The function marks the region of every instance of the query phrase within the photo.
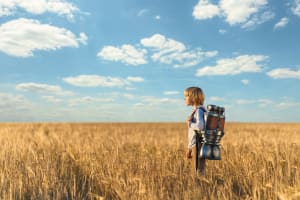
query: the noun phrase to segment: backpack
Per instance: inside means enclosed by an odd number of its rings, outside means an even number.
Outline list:
[[[221,159],[221,155],[220,142],[224,134],[225,116],[225,108],[223,107],[218,106],[214,105],[208,105],[207,107],[207,111],[205,111],[202,107],[201,109],[206,112],[205,113],[204,122],[205,120],[205,129],[202,133],[202,139],[200,136],[200,141],[198,141],[202,144],[200,148],[199,157],[202,159],[215,160],[219,160]]]

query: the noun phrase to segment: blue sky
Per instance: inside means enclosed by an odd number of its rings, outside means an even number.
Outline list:
[[[7,0],[0,3],[0,121],[103,121],[146,122],[185,121],[192,108],[184,106],[183,91],[188,86],[199,86],[204,90],[206,97],[205,104],[215,104],[224,106],[226,110],[227,121],[258,122],[300,122],[300,102],[300,0],[277,1],[273,0],[222,0],[218,1],[198,0],[161,0],[92,0],[86,1],[72,0]]]

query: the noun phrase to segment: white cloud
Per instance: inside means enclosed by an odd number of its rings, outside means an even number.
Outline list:
[[[130,82],[128,80],[117,77],[109,77],[94,75],[78,75],[80,76],[72,77],[66,77],[62,80],[69,84],[76,86],[83,87],[122,87],[128,85],[130,85]]]
[[[2,16],[6,16],[13,15],[17,10],[18,9],[22,9],[29,13],[36,14],[42,14],[48,12],[57,14],[62,16],[66,16],[68,19],[73,20],[74,18],[74,14],[80,11],[79,8],[72,4],[64,0],[4,0],[0,1],[0,17]]]
[[[143,9],[139,11],[137,15],[139,17],[140,17],[147,13],[148,12],[150,11],[147,9]]]
[[[257,102],[259,106],[267,106],[273,104],[275,103],[271,100],[269,99],[268,99],[259,99]]]
[[[147,52],[147,51],[143,49],[136,49],[134,46],[130,45],[122,45],[121,47],[107,46],[103,47],[98,53],[97,56],[100,57],[105,60],[114,61],[118,61],[122,62],[126,64],[133,65],[138,65],[145,64],[148,62],[145,60],[145,56]]]
[[[204,51],[200,48],[192,49],[187,49],[184,44],[178,41],[171,39],[159,34],[155,34],[148,38],[144,38],[139,41],[144,47],[149,49],[141,49],[131,45],[122,45],[121,47],[107,46],[103,47],[98,53],[97,56],[105,60],[116,61],[122,62],[126,64],[133,65],[139,65],[148,63],[145,57],[146,57],[149,52],[152,53],[151,59],[155,62],[159,62],[165,64],[172,65],[175,67],[189,67],[194,66],[201,62],[204,59],[216,56],[218,53],[218,51]]]
[[[208,51],[206,52],[199,48],[192,50],[187,50],[184,44],[178,41],[171,39],[159,34],[156,34],[148,38],[141,39],[141,44],[149,48],[154,52],[152,56],[153,61],[158,61],[165,64],[171,64],[175,67],[188,67],[196,65],[201,62],[204,58],[213,57],[219,53],[216,51]]]
[[[17,95],[6,93],[0,93],[0,113],[1,111],[14,110],[22,110],[28,108],[29,108],[30,103],[22,96],[21,95]]]
[[[131,94],[123,94],[123,98],[124,97],[127,99],[131,99],[129,100],[135,99],[135,96]]]
[[[221,75],[234,75],[239,74],[245,72],[258,72],[262,71],[263,65],[263,64],[258,63],[261,62],[266,61],[268,57],[267,56],[259,55],[242,55],[235,58],[218,60],[216,65],[214,66],[206,66],[197,70],[196,76],[200,76]]]
[[[27,121],[31,119],[31,112],[35,110],[34,105],[24,97],[21,95],[12,94],[8,93],[0,93],[0,121],[10,121],[8,122],[15,121]]]
[[[231,25],[236,25],[240,24],[246,27],[252,26],[256,24],[260,24],[270,19],[270,12],[268,11],[264,13],[260,16],[259,12],[264,9],[268,2],[265,0],[220,0],[218,4],[213,4],[206,0],[199,0],[197,4],[193,10],[193,15],[196,19],[203,20],[212,18],[217,16],[224,17],[227,22]]]
[[[268,72],[267,71],[267,75],[275,79],[293,78],[300,79],[300,69],[294,71],[288,68],[280,68],[272,70]]]
[[[56,98],[58,97],[50,96],[42,96],[41,98],[49,102],[56,103],[62,102],[62,99]]]
[[[241,81],[244,85],[248,85],[249,84],[249,80],[245,79],[241,80]]]
[[[234,0],[236,1],[228,0],[221,0],[219,4],[226,17],[226,21],[230,24],[232,25],[241,23],[245,22],[249,19],[251,15],[258,12],[263,5],[264,7],[267,3],[267,0]]]
[[[255,15],[241,26],[242,28],[246,29],[251,30],[255,28],[255,26],[262,24],[274,18],[275,17],[275,13],[274,13],[270,11],[267,11],[260,14]]]
[[[141,17],[145,15],[151,11],[148,9],[143,9],[141,10],[137,13],[138,18],[139,17]],[[161,18],[161,16],[159,15],[155,15],[153,18],[156,20],[160,20]]]
[[[300,0],[294,0],[294,4],[292,8],[292,12],[296,15],[300,17]]]
[[[163,103],[169,103],[170,101],[171,100],[167,98],[164,98],[160,99],[160,102]]]
[[[138,107],[146,107],[146,105],[142,103],[137,103],[133,106]]]
[[[208,58],[216,56],[218,53],[218,51],[209,51],[205,52],[201,49],[199,47],[199,49],[182,52],[177,52],[161,58],[161,62],[163,63],[170,64],[174,63],[173,64],[175,68],[184,68],[194,66],[198,64],[204,60],[206,58]]]
[[[144,96],[140,97],[140,98],[142,102],[142,104],[146,104],[150,106],[165,104],[167,103],[172,104],[181,104],[179,105],[183,104],[183,100],[173,99],[165,98],[161,98],[150,96]]]
[[[149,38],[145,38],[141,39],[140,43],[146,47],[153,49],[155,51],[159,51],[159,52],[153,55],[153,59],[156,60],[157,60],[162,56],[165,54],[167,54],[173,52],[182,52],[186,49],[185,45],[180,42],[176,41],[172,39],[169,39],[164,36],[159,34],[155,34]]]
[[[219,33],[221,34],[225,34],[227,31],[224,29],[219,29]]]
[[[77,98],[70,100],[69,105],[70,106],[72,107],[82,105],[80,104],[86,105],[88,103],[97,103],[102,102],[100,103],[107,102],[105,103],[109,102],[113,102],[115,100],[111,98],[100,98],[88,96],[84,96],[84,97]]]
[[[209,100],[217,102],[224,101],[225,101],[225,99],[221,97],[215,96],[213,96],[209,98]]]
[[[80,33],[80,36],[77,40],[81,43],[86,45],[87,43],[88,38],[86,34],[84,33]]]
[[[130,87],[125,87],[125,89],[129,91],[136,90],[136,88]]]
[[[166,91],[165,90],[164,95],[176,95],[180,93],[177,91]]]
[[[80,42],[85,43],[87,38],[83,32],[78,39],[72,32],[63,28],[60,28],[46,24],[42,24],[36,20],[20,18],[20,19],[13,20],[1,25],[0,28],[0,51],[12,56],[21,57],[28,57],[33,56],[33,51],[40,50],[54,50],[59,49],[63,47],[78,47]]]
[[[235,101],[236,103],[242,105],[249,104],[253,104],[257,101],[253,100],[243,99],[239,99]]]
[[[256,104],[263,107],[266,106],[273,104],[275,103],[272,100],[266,99],[248,100],[250,99],[239,99],[235,101],[237,105],[238,104],[241,105]]]
[[[69,95],[73,95],[74,94],[70,91],[63,90],[60,86],[54,85],[42,84],[38,83],[34,83],[30,82],[32,83],[22,83],[17,85],[16,88],[18,90],[26,92],[44,93],[52,93],[58,95],[65,96]]]
[[[281,109],[286,109],[290,108],[297,107],[299,108],[300,104],[300,102],[278,102],[280,103],[276,104],[276,108],[277,107]]]
[[[131,81],[132,82],[144,82],[144,79],[141,77],[133,77],[129,76],[128,78],[127,76],[127,80]]]
[[[286,26],[288,24],[289,20],[288,18],[284,17],[282,18],[281,18],[279,22],[278,22],[274,25],[274,29],[282,28]]]
[[[206,0],[199,0],[198,4],[194,7],[193,11],[193,15],[196,19],[200,19],[200,20],[212,18],[219,15],[220,13],[220,7],[219,9],[218,5],[214,5],[208,2],[210,1]]]

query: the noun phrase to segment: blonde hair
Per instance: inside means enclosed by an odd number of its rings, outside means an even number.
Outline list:
[[[184,96],[188,96],[190,99],[193,105],[202,105],[204,104],[205,96],[203,90],[199,87],[189,87],[184,90]]]

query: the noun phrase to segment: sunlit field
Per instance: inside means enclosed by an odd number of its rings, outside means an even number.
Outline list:
[[[222,141],[222,161],[207,161],[207,172],[205,176],[196,176],[191,168],[191,164],[185,157],[187,140],[186,125],[182,123],[62,123],[27,123],[22,124],[2,123],[0,127],[0,199],[131,199],[143,199],[147,200],[158,199],[290,199],[300,199],[300,124],[263,124],[229,123],[225,124],[225,135]]]

